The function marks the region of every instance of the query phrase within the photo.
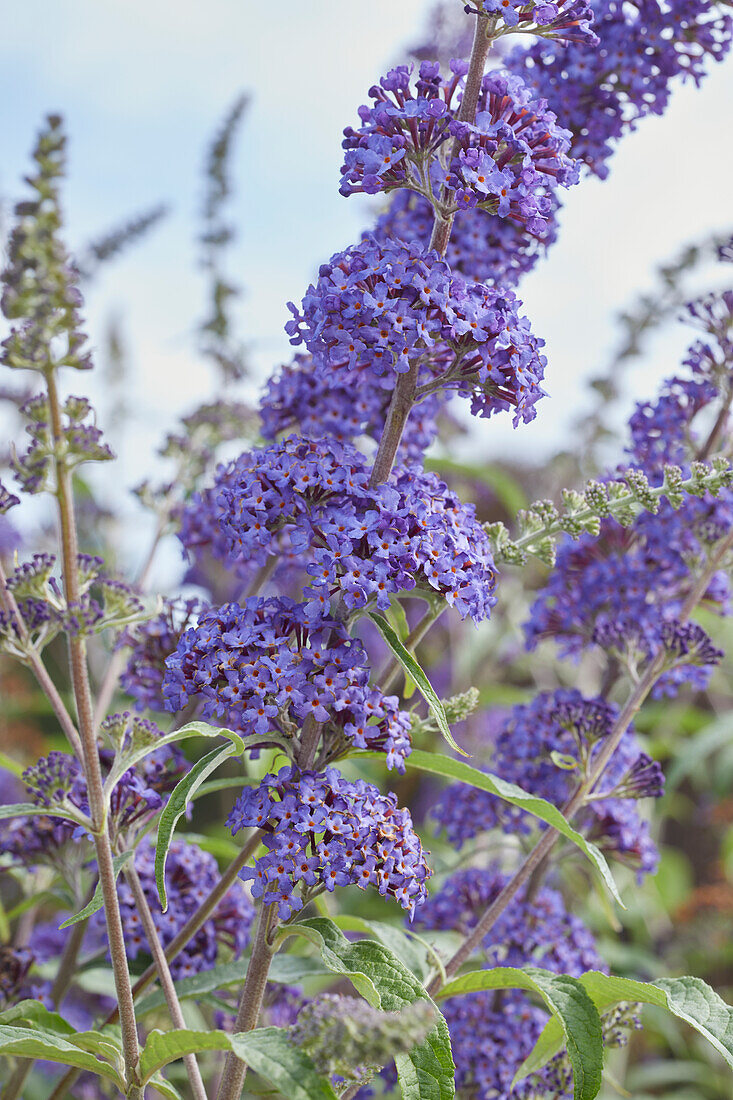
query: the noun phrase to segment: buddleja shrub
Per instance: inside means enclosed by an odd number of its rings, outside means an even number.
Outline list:
[[[702,1034],[733,1067],[733,1011],[698,977],[638,979],[611,975],[577,902],[595,883],[609,915],[641,883],[659,864],[648,806],[664,792],[664,774],[631,725],[646,701],[703,691],[723,654],[695,616],[729,610],[733,509],[728,412],[731,396],[733,291],[703,297],[686,308],[699,336],[658,396],[637,407],[619,466],[522,510],[511,524],[488,523],[424,464],[450,397],[468,398],[473,415],[530,425],[551,369],[515,289],[556,238],[563,191],[606,169],[619,139],[649,113],[661,113],[675,84],[700,78],[730,45],[730,18],[715,3],[478,2],[435,22],[436,38],[417,65],[396,66],[375,84],[345,137],[341,192],[386,196],[374,230],[322,264],[286,326],[297,355],[267,383],[259,414],[234,400],[205,404],[168,437],[161,453],[173,475],[138,487],[139,500],[156,514],[156,544],[138,581],[123,581],[79,539],[79,469],[114,459],[86,398],[75,394],[93,360],[83,328],[80,279],[159,216],[155,211],[94,246],[77,266],[63,244],[59,190],[65,162],[62,120],[49,116],[34,150],[27,197],[16,205],[3,276],[4,367],[34,379],[22,409],[28,445],[13,455],[1,511],[18,508],[21,496],[44,494],[55,508],[59,546],[5,563],[0,581],[2,651],[31,672],[51,709],[60,747],[29,766],[2,805],[3,871],[24,889],[2,918],[0,1049],[4,1097],[240,1097],[244,1086],[297,1100],[401,1094],[406,1100],[595,1097],[601,1087],[605,1046],[620,1045],[647,1003],[665,1008]],[[414,650],[447,621],[465,649],[474,623],[510,627],[503,595],[533,591],[523,680],[547,683],[548,638],[563,658],[587,657],[582,692],[568,663],[559,686],[486,710],[507,663],[483,661],[472,690],[453,691],[442,651],[432,685]],[[226,158],[246,102],[238,101],[211,150],[202,248],[212,296],[200,346],[229,383],[246,373],[246,356],[231,331],[221,249],[228,243]],[[145,589],[155,547],[171,531],[181,540],[198,595],[153,601]],[[196,799],[217,790],[229,808],[206,837],[186,832]],[[218,449],[238,439],[249,449],[216,467]],[[403,801],[431,806],[418,828]],[[57,678],[61,643],[67,646],[71,679]],[[520,32],[522,45],[494,50],[497,40]],[[453,727],[471,732],[472,764]],[[730,243],[719,242],[718,259],[733,259]]]

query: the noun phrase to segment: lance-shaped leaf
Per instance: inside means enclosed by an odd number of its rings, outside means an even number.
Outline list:
[[[80,912],[64,921],[59,927],[60,930],[87,919],[104,906],[104,900],[101,882],[98,882],[91,900]],[[113,870],[115,882],[123,866],[134,856],[134,851],[130,850],[113,857]]]
[[[337,1100],[329,1081],[318,1075],[310,1059],[289,1041],[287,1029],[263,1028],[244,1033],[232,1034],[221,1031],[196,1031],[181,1029],[164,1032],[155,1030],[150,1033],[140,1058],[141,1075],[144,1084],[151,1082],[157,1072],[166,1065],[187,1055],[205,1051],[230,1050],[290,1100]]]
[[[40,1031],[26,1027],[0,1025],[0,1056],[16,1056],[32,1060],[45,1060],[90,1071],[112,1082],[124,1095],[125,1088],[123,1079],[116,1068],[84,1049],[71,1038],[45,1030]],[[90,1033],[85,1033],[81,1038],[85,1044]]]
[[[369,940],[349,941],[331,920],[314,918],[289,926],[288,931],[304,936],[316,945],[326,966],[335,973],[345,975],[372,1006],[387,1011],[395,1011],[419,998],[428,996],[420,981],[386,945]],[[441,1014],[423,1042],[408,1054],[400,1054],[394,1059],[404,1100],[449,1100],[455,1095],[454,1068],[447,1025]]]
[[[20,803],[0,806],[0,820],[21,816],[51,816],[69,820],[80,825],[86,829],[90,828],[91,823],[87,817],[79,811],[75,812],[68,804],[56,806],[39,806],[33,803]]]
[[[424,671],[414,656],[405,647],[392,627],[384,616],[376,612],[370,612],[369,616],[379,629],[387,644],[407,675],[411,678],[430,709],[444,738],[455,751],[464,756],[469,756],[456,742],[451,733],[443,705]]]
[[[175,787],[159,818],[155,857],[155,877],[163,913],[167,910],[167,894],[165,884],[165,873],[167,857],[177,822],[185,812],[188,801],[207,777],[234,753],[239,751],[236,744],[231,743],[223,747],[219,746],[196,762],[191,769]]]
[[[462,994],[501,988],[518,988],[537,993],[541,997],[552,1014],[552,1020],[564,1038],[573,1071],[575,1100],[593,1100],[600,1090],[602,1078],[603,1058],[602,1030],[598,1009],[578,979],[532,967],[522,968],[503,967],[470,972],[455,979],[444,986],[438,995],[440,1000]]]
[[[239,754],[243,754],[248,747],[270,743],[285,744],[285,740],[275,733],[245,737],[227,728],[213,726],[203,722],[192,722],[171,733],[159,736],[149,732],[137,731],[130,746],[124,749],[118,749],[111,768],[105,780],[104,787],[105,798],[109,796],[123,774],[142,759],[164,746],[195,737],[218,738],[224,737],[232,743]]]
[[[723,1057],[733,1068],[733,1008],[724,1002],[715,991],[700,978],[688,977],[661,979],[648,983],[607,975],[597,971],[590,971],[581,976],[579,980],[601,1014],[620,1002],[651,1004],[665,1008],[688,1024],[706,1038]],[[550,1019],[532,1051],[518,1071],[515,1080],[519,1080],[541,1068],[556,1054],[563,1041],[555,1020]]]
[[[544,799],[526,792],[522,788],[495,775],[477,769],[461,761],[439,754],[413,749],[407,760],[407,767],[416,769],[462,782],[488,792],[518,807],[548,824],[578,847],[597,869],[614,898],[622,908],[626,908],[621,898],[607,862],[601,851],[572,827],[557,807]]]

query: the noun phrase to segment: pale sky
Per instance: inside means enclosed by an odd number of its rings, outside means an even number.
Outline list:
[[[69,238],[74,246],[161,199],[172,204],[171,216],[144,242],[108,268],[87,301],[91,336],[100,342],[108,316],[120,315],[133,374],[128,401],[136,408],[136,427],[125,450],[124,477],[131,481],[144,477],[157,439],[176,417],[210,394],[212,376],[193,355],[192,330],[203,309],[194,246],[204,149],[236,93],[247,89],[253,98],[232,165],[238,193],[230,211],[241,232],[229,259],[230,274],[247,289],[240,316],[259,382],[291,352],[283,330],[287,299],[299,299],[320,263],[355,239],[371,217],[369,201],[339,196],[340,137],[371,85],[419,34],[431,0],[373,0],[367,5],[328,0],[261,4],[248,0],[86,0],[25,0],[5,7],[0,52],[0,196],[14,200],[40,118],[51,109],[64,113],[70,137],[70,179],[65,193]],[[549,398],[539,404],[536,423],[514,433],[508,419],[476,423],[474,437],[485,453],[540,454],[567,443],[567,423],[586,400],[584,381],[599,369],[613,344],[615,314],[651,283],[654,265],[675,254],[681,244],[732,224],[733,144],[727,138],[733,94],[733,61],[715,67],[699,92],[691,85],[677,91],[666,117],[648,119],[620,146],[608,181],[586,180],[568,193],[558,245],[519,289],[535,331],[547,340]],[[653,344],[649,362],[630,378],[634,397],[649,393],[659,375],[673,370],[685,337],[680,333]],[[99,394],[87,375],[73,384]]]

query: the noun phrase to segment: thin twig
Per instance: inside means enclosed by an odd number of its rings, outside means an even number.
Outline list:
[[[7,585],[7,578],[0,560],[0,602],[5,612],[13,620],[22,643],[27,646],[26,659],[37,681],[47,698],[62,729],[78,758],[82,758],[82,747],[77,729],[60,695],[37,650],[32,646],[29,633],[12,591]]]
[[[128,1100],[141,1100],[142,1092],[138,1084],[139,1046],[124,936],[119,906],[101,771],[101,765],[93,718],[93,704],[88,671],[85,640],[81,635],[68,634],[68,643],[72,684],[75,698],[92,829],[103,896],[109,946],[120,1016],[122,1043]],[[79,606],[78,541],[74,510],[71,474],[64,458],[65,439],[54,369],[46,371],[46,379],[54,455],[64,588],[67,606]]]
[[[153,916],[138,874],[131,861],[124,870],[124,876],[130,887],[144,930],[174,1027],[185,1030],[186,1024],[167,960],[157,932]],[[194,1100],[208,1100],[207,1095],[196,1058],[194,1054],[189,1054],[182,1057]]]
[[[170,963],[190,941],[226,894],[261,842],[264,834],[260,829],[250,836],[238,855],[225,870],[217,883],[165,950],[165,958]],[[80,1071],[72,1067],[58,1083],[48,1100],[61,1100],[77,1079]],[[157,974],[156,966],[151,963],[132,987],[133,997],[137,997],[153,982]],[[118,1021],[118,1010],[116,1006],[107,1016],[100,1026],[102,1029]]]

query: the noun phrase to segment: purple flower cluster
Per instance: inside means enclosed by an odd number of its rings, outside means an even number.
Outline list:
[[[471,398],[474,415],[489,416],[504,409],[515,408],[514,423],[534,419],[536,402],[543,394],[541,386],[546,361],[539,351],[543,343],[531,334],[528,321],[517,313],[520,304],[512,292],[462,280],[435,253],[401,242],[379,243],[372,237],[334,256],[320,268],[318,283],[310,287],[302,303],[302,313],[291,303],[294,318],[286,327],[293,344],[303,344],[334,371],[366,367],[379,377],[409,372],[412,362],[428,367],[433,380],[418,390],[418,398],[439,390],[450,390]]]
[[[583,160],[592,172],[604,179],[608,173],[608,162],[620,137],[648,114],[663,114],[673,86],[678,80],[692,79],[698,85],[705,74],[708,59],[721,60],[730,47],[733,22],[722,6],[708,0],[638,0],[628,3],[617,0],[592,0],[594,27],[600,41],[598,49],[587,49],[584,44],[563,45],[539,40],[526,49],[517,48],[507,61],[511,71],[521,74],[537,95],[545,98],[572,133],[572,156]]]
[[[182,600],[163,599],[161,611],[150,619],[123,633],[118,640],[118,647],[131,649],[126,666],[121,676],[121,683],[126,692],[133,697],[137,709],[141,711],[147,709],[162,712],[166,710],[163,688],[167,660],[175,650],[182,635],[202,609],[203,605],[198,599]]]
[[[702,550],[701,538],[708,534],[718,534],[723,521],[728,528],[733,519],[730,505],[717,501],[712,506],[695,499],[677,512],[665,504],[656,516],[642,516],[630,530],[610,519],[603,521],[599,539],[584,535],[574,544],[568,540],[559,550],[555,569],[533,606],[525,631],[529,648],[534,648],[541,639],[551,637],[559,644],[561,655],[577,658],[590,644],[597,645],[637,669],[666,646],[665,639],[670,623],[675,624],[693,583],[689,564]],[[673,693],[684,683],[703,689],[719,656],[710,664],[684,663],[667,671],[654,689],[656,694]],[[729,604],[729,582],[723,571],[714,577],[704,597],[708,603],[725,612]],[[712,648],[698,650],[700,658],[715,656]]]
[[[151,910],[161,944],[165,949],[218,883],[220,877],[215,858],[195,845],[175,838],[169,848],[166,869],[166,886],[169,904],[165,913],[161,912],[155,878],[155,842],[146,836],[135,851],[135,866]],[[254,909],[242,884],[234,883],[206,921],[171,963],[171,971],[174,979],[189,977],[216,966],[221,946],[225,945],[238,957],[249,945]],[[133,960],[141,953],[150,953],[147,941],[132,893],[128,885],[123,882],[117,886],[128,957]]]
[[[283,596],[265,599],[249,598],[243,606],[232,603],[202,613],[197,626],[186,630],[168,661],[163,690],[168,709],[178,711],[191,699],[201,699],[204,717],[216,717],[246,735],[261,735],[265,745],[269,731],[292,739],[308,717],[327,724],[330,737],[346,746],[385,751],[388,766],[404,770],[404,761],[410,750],[410,719],[399,710],[397,698],[369,685],[369,663],[362,643],[350,636],[343,622],[332,619],[313,619],[305,606]]]
[[[325,434],[339,442],[351,442],[363,435],[377,441],[381,436],[393,387],[392,381],[386,377],[376,377],[368,368],[356,368],[347,371],[341,370],[335,375],[329,365],[308,355],[296,354],[291,364],[285,365],[267,382],[260,408],[263,435],[268,441],[294,429],[304,436],[314,438]],[[404,465],[418,464],[437,434],[436,416],[440,400],[435,394],[427,397],[412,410],[397,455],[397,464]],[[202,535],[207,543],[213,543],[217,531],[204,531],[202,526]],[[190,528],[193,517],[188,520]]]
[[[567,540],[558,552],[556,567],[535,603],[525,632],[531,648],[542,638],[555,637],[563,654],[576,657],[590,644],[598,644],[636,669],[663,648],[674,661],[655,687],[655,694],[674,693],[682,683],[703,689],[721,655],[698,631],[691,646],[688,630],[676,620],[693,585],[699,562],[705,560],[710,546],[729,532],[733,523],[733,493],[725,489],[718,496],[687,497],[677,509],[663,499],[656,513],[643,513],[629,529],[610,518],[602,521],[600,538],[583,535],[577,541]],[[707,411],[713,424],[713,405],[729,384],[722,376],[727,358],[733,351],[729,334],[733,295],[714,295],[688,306],[687,314],[707,335],[690,347],[684,361],[692,376],[667,379],[657,400],[638,404],[630,420],[632,466],[642,470],[654,486],[662,484],[665,464],[672,463],[687,471],[701,445],[696,428],[697,414]],[[703,599],[726,614],[730,605],[730,582],[724,570],[714,576]],[[686,639],[682,645],[672,639]]]
[[[495,573],[487,536],[475,517],[473,508],[462,504],[434,475],[403,470],[394,472],[388,483],[373,488],[369,487],[369,463],[353,446],[330,439],[309,440],[294,435],[283,442],[245,454],[219,472],[214,488],[193,499],[183,516],[181,538],[185,546],[197,547],[206,508],[213,514],[207,526],[215,527],[227,552],[227,562],[243,566],[262,566],[274,554],[306,562],[311,585],[305,590],[308,612],[314,616],[329,615],[331,598],[338,595],[350,610],[373,604],[386,610],[392,596],[402,591],[424,590],[427,595],[440,594],[464,616],[469,615],[477,622],[488,617],[494,602]]]
[[[459,121],[453,101],[461,89],[467,63],[451,61],[451,76],[442,78],[438,62],[421,62],[414,95],[407,65],[391,70],[370,92],[374,104],[360,108],[361,127],[345,130],[342,194],[364,191],[373,194],[405,187],[438,204],[449,195],[456,209],[477,208],[525,223],[532,234],[544,235],[547,214],[553,209],[547,187],[566,187],[578,181],[577,169],[567,155],[571,134],[561,128],[544,100],[537,101],[519,76],[493,69],[484,78],[476,118],[471,123]],[[437,156],[445,142],[451,143],[444,168]]]
[[[594,18],[593,7],[585,0],[561,0],[554,2],[527,0],[474,0],[473,4],[466,3],[466,11],[482,13],[492,16],[498,21],[497,26],[504,34],[515,29],[524,33],[533,33],[544,38],[554,39],[566,43],[572,42],[589,46],[598,46],[598,39],[591,27]]]
[[[616,708],[602,699],[586,699],[574,689],[539,694],[530,704],[514,707],[495,740],[490,770],[560,807],[572,793],[587,763],[591,764],[605,737],[610,733],[617,714]],[[594,799],[578,817],[580,828],[594,841],[642,873],[654,871],[658,856],[646,822],[641,819],[633,800],[644,797],[659,797],[663,792],[662,768],[641,752],[633,732],[627,730],[605,770]],[[457,848],[479,833],[498,827],[511,833],[529,831],[531,821],[524,812],[481,791],[459,784],[445,789],[432,813]]]
[[[549,192],[552,205],[545,213],[545,228],[541,237],[529,232],[526,225],[511,219],[490,215],[480,208],[462,209],[456,212],[444,259],[452,269],[468,280],[503,287],[515,287],[524,274],[528,273],[556,239],[558,202],[554,192]],[[393,194],[388,208],[378,217],[373,234],[380,241],[396,238],[427,247],[430,240],[433,223],[433,209],[427,199],[410,191],[400,190]]]
[[[374,885],[381,895],[393,897],[411,914],[426,898],[426,882],[431,873],[408,810],[398,807],[395,794],[382,795],[374,786],[363,781],[349,782],[335,768],[328,768],[324,774],[285,767],[276,775],[268,774],[256,788],[244,788],[226,822],[234,834],[248,826],[265,830],[264,843],[269,852],[240,873],[242,878],[252,881],[252,894],[263,898],[264,904],[277,904],[280,917],[284,920],[302,908],[311,888],[324,887],[331,892],[336,886],[356,885],[363,889]]]
[[[494,992],[474,993],[448,999],[441,1005],[450,1029],[458,1090],[479,1100],[495,1100],[506,1097],[512,1100],[530,1100],[539,1094],[567,1100],[572,1096],[572,1082],[562,1061],[553,1062],[512,1090],[511,1083],[515,1073],[532,1048],[547,1020],[546,1013],[532,1005],[523,991],[506,990],[498,1001]],[[520,967],[532,964],[554,972],[577,976],[590,969],[607,970],[598,954],[591,933],[574,914],[568,912],[558,891],[543,887],[532,901],[519,899],[502,914],[483,942],[484,965]],[[457,872],[420,909],[416,921],[425,930],[454,930],[466,935],[503,887],[506,879],[493,869],[471,869]]]

